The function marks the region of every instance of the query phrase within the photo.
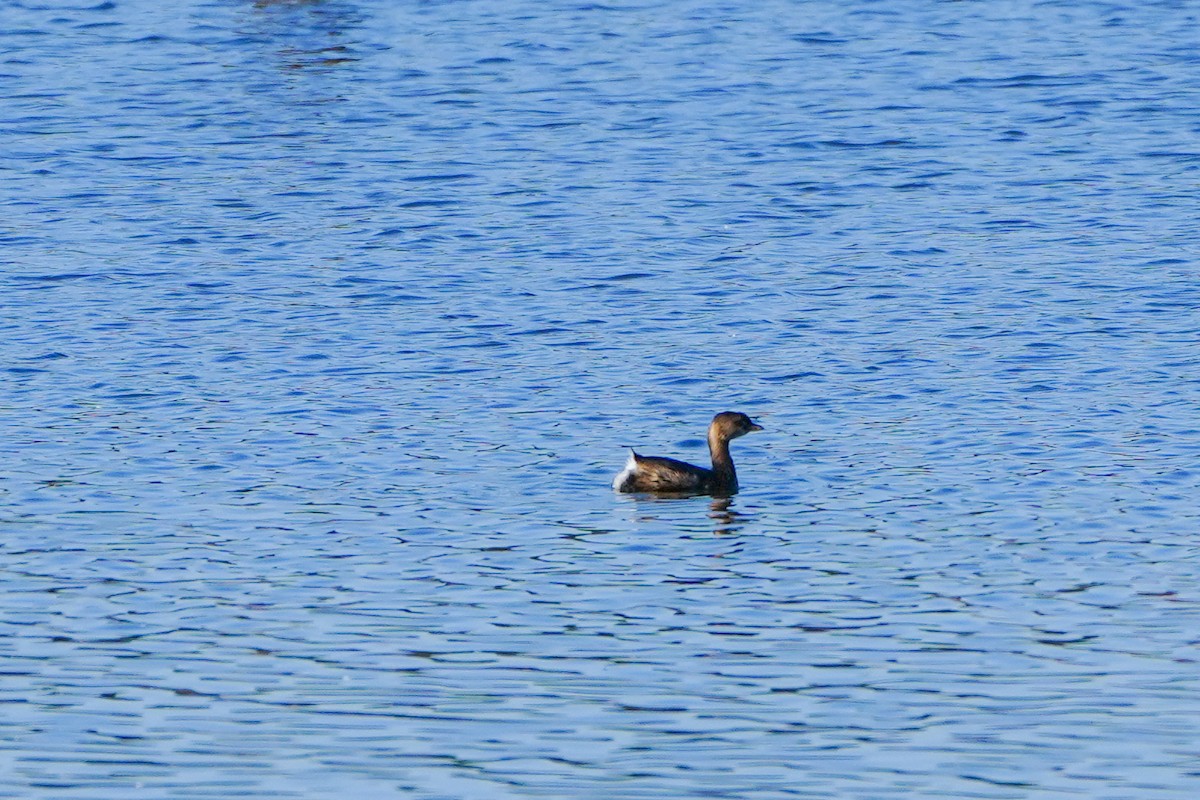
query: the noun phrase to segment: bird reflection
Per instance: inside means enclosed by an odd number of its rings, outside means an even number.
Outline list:
[[[730,496],[708,498],[708,517],[713,522],[713,535],[719,536],[738,533],[753,516],[733,509],[734,498]],[[669,504],[692,499],[697,500],[701,499],[693,495],[635,494],[626,494],[625,497],[636,503],[640,510],[636,518],[640,522],[663,522],[663,517],[654,506],[658,504]],[[686,525],[687,530],[695,531],[693,525]],[[689,506],[694,510],[698,510],[700,506]],[[675,519],[674,523],[678,524],[679,520]]]
[[[282,68],[289,70],[333,67],[361,60],[355,49],[365,17],[352,3],[328,3],[323,0],[255,0],[251,7],[258,13],[254,15],[254,27],[271,38],[279,47],[274,53],[282,59]]]
[[[734,501],[732,497],[719,497],[713,499],[710,504],[709,518],[715,521],[714,535],[723,535],[735,533],[744,525],[746,515],[733,509],[732,506]]]

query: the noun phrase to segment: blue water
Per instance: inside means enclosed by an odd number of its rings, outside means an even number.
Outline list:
[[[213,0],[9,3],[0,12],[0,704],[0,798],[738,798],[1188,798],[1200,793],[1200,287],[1196,232],[1200,131],[1197,13],[1188,3],[574,3]],[[615,496],[608,486],[628,447],[702,462],[706,421],[724,408],[751,413],[767,430],[734,443],[743,492],[730,502]]]

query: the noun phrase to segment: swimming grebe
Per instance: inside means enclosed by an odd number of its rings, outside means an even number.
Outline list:
[[[738,481],[729,449],[730,440],[764,428],[754,423],[746,414],[736,412],[721,412],[714,417],[709,427],[707,436],[713,468],[707,469],[669,458],[641,456],[631,450],[629,459],[624,468],[613,480],[613,490],[625,493],[647,492],[651,493],[732,495],[738,491]]]

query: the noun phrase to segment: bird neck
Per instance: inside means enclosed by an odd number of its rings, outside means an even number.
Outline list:
[[[737,478],[729,447],[729,440],[723,437],[718,436],[710,432],[708,440],[712,463],[712,470],[714,474],[714,480],[720,487],[737,490]]]

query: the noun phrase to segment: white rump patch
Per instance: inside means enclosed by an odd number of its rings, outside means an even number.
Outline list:
[[[625,481],[637,472],[637,464],[631,448],[629,457],[621,472],[616,475],[613,481],[612,486],[615,491],[620,491]]]

